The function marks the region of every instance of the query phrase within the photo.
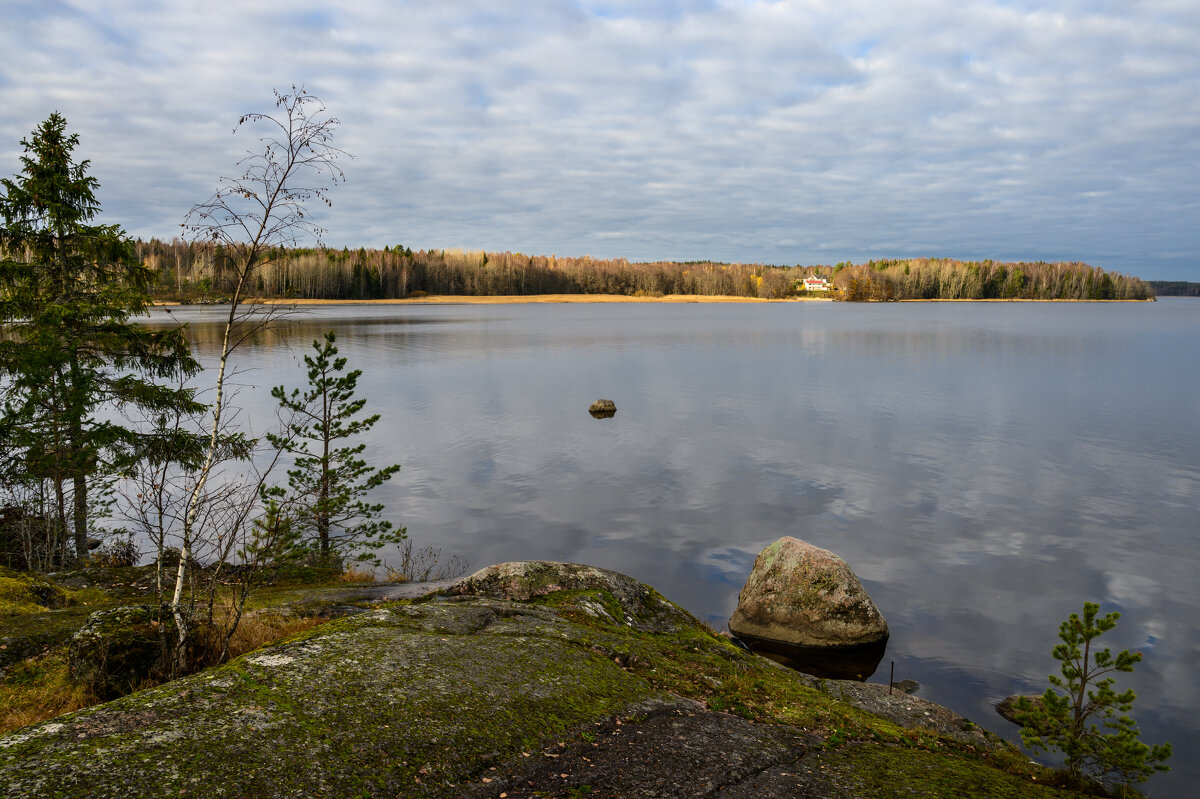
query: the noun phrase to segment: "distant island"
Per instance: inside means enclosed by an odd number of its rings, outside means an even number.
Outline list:
[[[817,296],[847,301],[950,300],[1152,300],[1156,294],[1152,285],[1138,278],[1080,263],[969,261],[934,258],[897,259],[810,266],[790,266],[711,262],[631,262],[625,259],[543,256],[456,250],[420,250],[390,246],[383,249],[295,249],[274,251],[258,271],[256,293],[264,299],[339,300],[405,299],[433,295],[469,296],[618,295],[646,298],[679,295],[780,299]],[[139,257],[159,275],[153,294],[158,301],[218,302],[228,293],[227,278],[232,271],[222,247],[153,239],[134,243]]]
[[[1147,285],[1149,285],[1154,292],[1156,296],[1177,296],[1200,297],[1200,283],[1195,282],[1173,281],[1147,281]]]

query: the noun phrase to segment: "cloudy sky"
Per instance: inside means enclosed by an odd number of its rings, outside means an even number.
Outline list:
[[[329,246],[461,247],[560,255],[805,264],[922,255],[968,258],[1080,260],[1150,279],[1200,279],[1200,5],[1193,0],[783,0],[563,0],[315,3],[304,0],[153,2],[147,0],[4,0],[0,70],[0,175],[18,172],[19,141],[53,110],[65,115],[102,185],[103,218],[138,236],[172,237],[189,206],[206,198],[256,140],[251,132],[230,133],[242,112],[271,109],[273,89],[303,84],[341,120],[337,143],[354,155],[322,221]]]

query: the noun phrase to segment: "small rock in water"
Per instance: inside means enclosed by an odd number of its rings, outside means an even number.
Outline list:
[[[616,406],[614,401],[607,399],[598,399],[589,406],[589,413],[596,418],[610,418],[616,415]]]
[[[1033,710],[1041,710],[1043,703],[1042,695],[1010,695],[995,705],[998,714],[1002,717],[1011,722],[1018,724],[1020,723],[1017,718],[1017,705],[1019,700],[1024,699],[1028,700]]]
[[[891,684],[895,690],[908,694],[913,694],[921,687],[917,681],[909,679],[896,681]]]

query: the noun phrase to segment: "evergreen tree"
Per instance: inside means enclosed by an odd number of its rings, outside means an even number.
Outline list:
[[[1099,649],[1092,641],[1115,626],[1120,614],[1114,612],[1098,618],[1099,604],[1085,602],[1082,618],[1073,612],[1060,626],[1059,638],[1063,641],[1053,649],[1052,656],[1061,663],[1061,676],[1049,675],[1050,685],[1037,703],[1025,698],[1018,700],[1016,719],[1022,726],[1021,735],[1023,742],[1034,751],[1056,749],[1063,752],[1067,769],[1077,778],[1090,778],[1101,782],[1118,781],[1125,783],[1144,781],[1155,772],[1169,770],[1164,761],[1172,755],[1170,744],[1149,746],[1141,742],[1137,725],[1128,715],[1136,696],[1132,689],[1118,693],[1113,689],[1114,679],[1109,675],[1116,672],[1132,672],[1143,655],[1123,650],[1114,656],[1109,648]]]
[[[100,209],[95,193],[99,183],[87,173],[89,162],[72,160],[79,136],[66,133],[66,119],[54,112],[23,144],[22,173],[0,181],[0,217],[0,320],[7,332],[0,344],[0,368],[5,390],[0,433],[10,458],[4,465],[7,475],[49,483],[58,524],[71,528],[77,557],[86,553],[94,485],[137,459],[153,440],[114,420],[120,412],[150,415],[171,411],[194,412],[202,409],[190,390],[159,385],[156,380],[200,371],[180,330],[152,331],[129,320],[147,310],[153,273],[137,260],[132,246],[119,226],[91,224]]]
[[[366,502],[365,495],[391,478],[401,468],[398,464],[376,470],[360,458],[366,444],[339,447],[340,443],[369,431],[380,418],[379,414],[357,419],[367,400],[354,397],[361,369],[342,373],[348,359],[338,356],[334,332],[325,333],[324,342],[313,341],[314,354],[303,357],[308,370],[308,389],[302,393],[296,388],[289,395],[282,385],[271,390],[285,412],[291,415],[290,438],[266,434],[273,445],[295,457],[286,490],[277,486],[265,493],[281,507],[290,509],[291,529],[301,552],[318,554],[323,564],[357,551],[359,560],[378,562],[370,551],[404,539],[406,531],[378,518],[384,506]]]

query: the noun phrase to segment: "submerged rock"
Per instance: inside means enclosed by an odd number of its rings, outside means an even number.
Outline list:
[[[589,406],[589,413],[596,418],[610,418],[616,415],[616,403],[608,399],[598,399]]]
[[[1018,703],[1023,699],[1028,701],[1031,709],[1036,710],[1042,709],[1043,705],[1043,699],[1042,695],[1010,695],[995,705],[995,709],[1000,716],[1009,721],[1016,724],[1020,725],[1017,714],[1019,710]]]
[[[857,577],[843,559],[833,553],[792,537],[784,537],[763,549],[756,558],[752,571],[739,595],[738,605],[729,623],[730,630],[754,649],[756,644],[773,654],[784,655],[793,647],[798,658],[808,658],[816,651],[862,647],[865,661],[875,660],[863,678],[873,672],[882,655],[889,633],[886,622]]]

